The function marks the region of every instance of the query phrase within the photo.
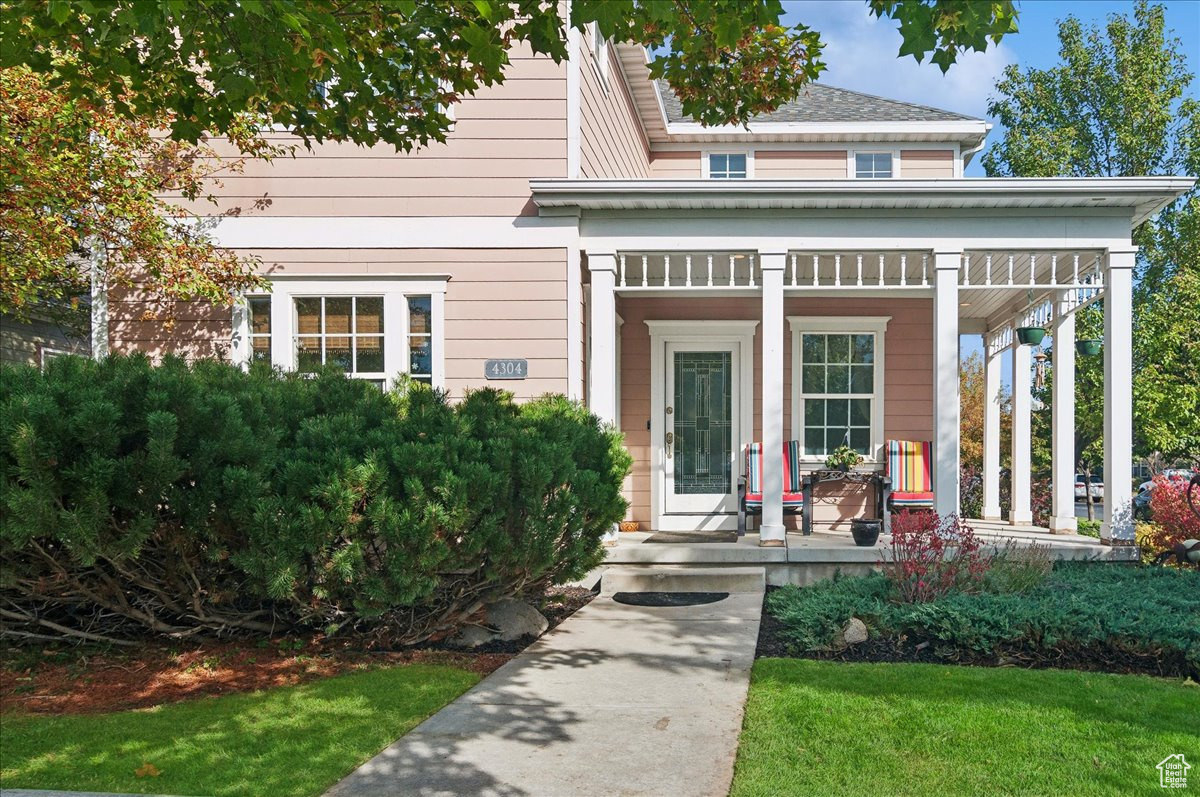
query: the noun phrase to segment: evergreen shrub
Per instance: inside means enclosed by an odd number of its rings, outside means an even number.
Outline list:
[[[4,489],[0,510],[0,631],[11,637],[69,636],[124,641],[148,632],[171,635],[358,630],[396,645],[418,642],[450,631],[488,602],[580,576],[602,560],[601,536],[626,511],[620,488],[631,463],[619,436],[578,405],[553,395],[518,406],[509,394],[489,389],[470,393],[458,404],[418,383],[406,382],[390,394],[333,372],[305,378],[256,367],[247,373],[226,363],[167,359],[157,368],[141,355],[94,362],[79,358],[55,358],[43,373],[31,367],[5,367],[0,377],[0,458]]]

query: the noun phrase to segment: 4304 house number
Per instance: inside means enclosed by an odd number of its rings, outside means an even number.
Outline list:
[[[485,376],[489,379],[526,379],[528,370],[528,364],[526,359],[490,359],[485,362]]]

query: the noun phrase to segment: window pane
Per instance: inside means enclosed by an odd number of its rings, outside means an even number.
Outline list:
[[[806,364],[811,363],[820,363],[825,362],[825,345],[824,336],[818,335],[805,334],[803,337],[803,360]]]
[[[346,336],[326,337],[325,360],[326,364],[336,366],[342,370],[348,372],[352,371],[352,366],[350,338]]]
[[[850,434],[850,441],[849,445],[861,454],[867,454],[870,446],[870,429],[851,429]]]
[[[827,423],[831,426],[844,426],[848,425],[848,402],[844,400],[829,400],[827,403]]]
[[[356,337],[356,357],[355,372],[384,372],[384,340],[382,336]]]
[[[268,334],[271,328],[270,321],[270,299],[265,297],[249,298],[248,303],[250,313],[251,327],[251,331],[256,334]]]
[[[836,394],[840,394],[849,392],[849,365],[829,365],[827,368],[827,379],[826,392]]]
[[[849,403],[850,405],[850,424],[854,426],[865,426],[869,427],[871,423],[870,411],[871,399],[851,399]]]
[[[431,374],[432,348],[430,338],[411,338],[410,343],[410,374]]]
[[[874,336],[867,334],[859,334],[852,337],[852,362],[859,363],[874,363],[873,350]]]
[[[847,444],[848,436],[848,429],[844,427],[839,428],[830,428],[826,430],[825,439],[826,449],[823,453],[831,452],[842,445]]]
[[[803,391],[807,393],[825,393],[825,366],[819,365],[805,365],[803,368]]]
[[[817,455],[825,453],[824,446],[824,430],[820,428],[815,429],[806,429],[805,434],[805,455]]]
[[[826,410],[825,409],[826,401],[819,399],[807,399],[804,403],[805,408],[804,419],[806,427],[813,427],[824,426]]]
[[[874,365],[851,365],[851,383],[850,392],[855,393],[869,393],[873,392],[873,381]]]
[[[710,172],[716,172],[725,173],[728,169],[728,156],[723,154],[714,154],[710,156]]]
[[[296,298],[295,304],[297,319],[296,333],[301,334],[319,334],[321,330],[321,298]]]
[[[321,363],[320,337],[298,337],[297,342],[297,369],[302,372],[309,372],[318,369]]]
[[[351,333],[351,314],[352,300],[348,297],[331,297],[325,299],[325,333],[343,335]]]
[[[409,314],[409,334],[428,334],[432,331],[431,318],[431,296],[415,296],[408,299]]]
[[[849,363],[849,344],[850,338],[846,335],[827,335],[828,345],[828,361],[832,363]]]
[[[355,302],[355,332],[360,333],[375,334],[383,332],[383,297],[356,297]]]
[[[739,177],[743,178],[746,176],[747,164],[747,159],[745,154],[730,154],[727,158],[729,177]]]
[[[257,362],[260,361],[271,362],[271,340],[269,336],[256,336],[252,338],[252,360]]]

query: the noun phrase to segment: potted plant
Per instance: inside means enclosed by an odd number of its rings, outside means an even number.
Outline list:
[[[1076,341],[1075,345],[1078,354],[1082,356],[1097,356],[1101,351],[1102,343],[1102,339],[1082,339]]]
[[[825,463],[826,467],[831,470],[839,470],[843,473],[862,462],[863,458],[858,452],[846,445],[842,445],[829,454]]]
[[[1017,327],[1016,332],[1019,343],[1023,345],[1037,345],[1041,343],[1046,334],[1046,330],[1042,327],[1033,326],[1029,327]]]

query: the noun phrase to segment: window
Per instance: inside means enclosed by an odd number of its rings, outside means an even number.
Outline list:
[[[862,179],[878,179],[889,178],[893,177],[892,162],[892,153],[855,153],[855,177]]]
[[[609,59],[608,40],[600,34],[598,23],[593,21],[590,25],[591,45],[595,67],[605,90],[609,88]]]
[[[270,313],[271,301],[269,297],[251,297],[246,300],[250,316],[249,320],[250,338],[250,362],[265,362],[270,363],[272,359],[271,318]]]
[[[324,296],[320,297],[298,297],[294,299],[296,342],[296,369],[301,372],[311,372],[323,365],[334,365],[352,376],[381,382],[385,379],[383,298],[379,296],[365,296],[345,297]]]
[[[708,177],[712,179],[746,179],[748,175],[747,168],[748,157],[746,153],[710,153],[708,157]]]
[[[793,436],[801,440],[803,456],[811,461],[820,461],[839,446],[848,445],[870,460],[875,460],[883,444],[883,344],[887,318],[800,318],[790,318],[793,334]]]
[[[414,380],[428,384],[432,384],[433,343],[432,324],[432,296],[409,296],[407,300],[408,306],[408,339],[409,373]]]

